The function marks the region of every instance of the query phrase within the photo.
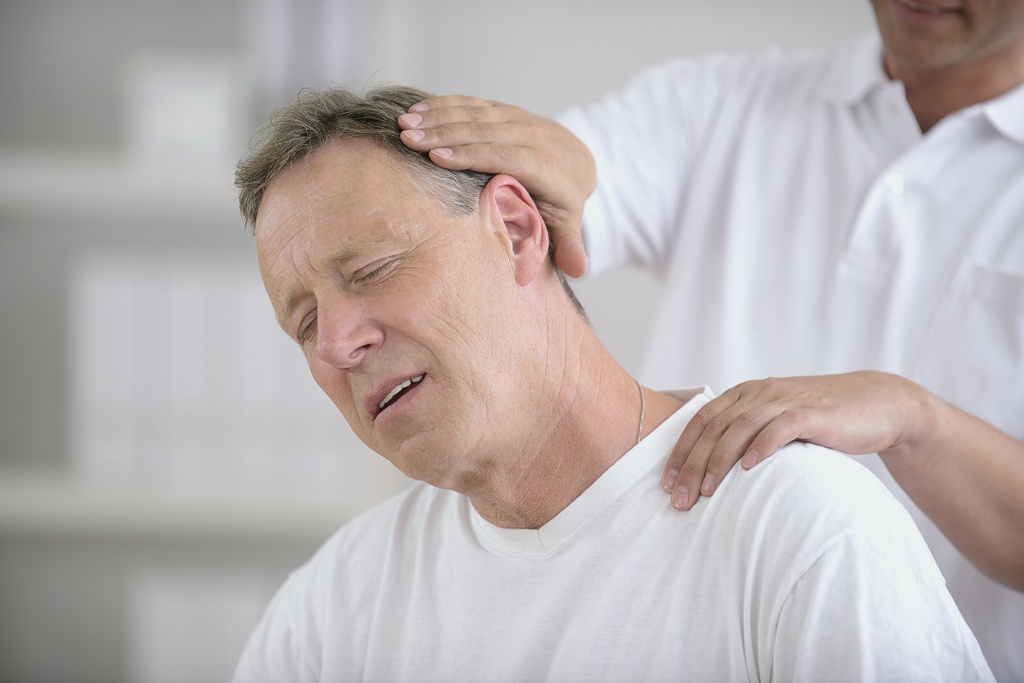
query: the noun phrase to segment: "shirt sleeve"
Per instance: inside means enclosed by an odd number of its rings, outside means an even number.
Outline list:
[[[279,590],[269,605],[261,620],[248,641],[232,678],[232,683],[316,683],[320,678],[314,667],[306,647],[310,634],[308,628],[304,634],[296,626],[292,612],[296,600],[294,574]]]
[[[739,67],[740,57],[713,56],[701,61],[678,59],[640,71],[623,90],[608,95],[595,104],[566,111],[559,120],[590,148],[597,168],[597,187],[584,208],[584,234],[592,271],[597,272],[621,265],[630,264],[660,269],[679,225],[689,179],[694,170],[695,149],[705,126],[714,120],[714,111],[732,81],[732,75]]]
[[[870,680],[875,681],[990,681],[994,679],[977,642],[946,589],[943,578],[927,548],[907,515],[893,504],[894,517],[884,523],[858,528],[831,546],[796,583],[784,605],[778,622],[772,670],[774,680],[802,681]]]

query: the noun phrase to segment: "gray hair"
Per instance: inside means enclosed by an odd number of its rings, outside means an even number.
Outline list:
[[[239,207],[246,224],[254,229],[260,205],[267,188],[286,168],[307,158],[334,140],[371,138],[383,149],[405,163],[416,186],[458,215],[468,215],[476,211],[481,193],[493,175],[471,171],[454,171],[435,165],[426,154],[412,150],[402,142],[397,121],[412,105],[430,97],[428,93],[406,86],[383,86],[360,95],[344,88],[303,89],[292,103],[276,110],[270,119],[256,134],[249,154],[239,161],[235,174],[235,185],[239,192]],[[586,314],[561,270],[556,267],[556,272],[575,309],[586,319]]]
[[[238,163],[235,175],[241,213],[247,224],[254,227],[260,204],[267,187],[287,167],[306,158],[335,140],[366,138],[374,139],[381,148],[406,162],[414,184],[459,215],[467,215],[475,211],[480,194],[493,175],[469,171],[453,171],[436,166],[427,155],[408,148],[401,140],[397,119],[414,104],[429,97],[428,93],[401,85],[376,88],[363,97],[341,87],[324,90],[303,89],[294,102],[275,111],[270,120],[258,131],[251,152]]]

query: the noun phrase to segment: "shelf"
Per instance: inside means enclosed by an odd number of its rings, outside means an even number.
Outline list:
[[[36,214],[69,214],[172,213],[198,213],[220,217],[240,222],[231,164],[206,162],[161,164],[136,162],[114,153],[81,152],[77,153],[19,150],[2,150],[0,154],[0,210]]]
[[[44,537],[89,536],[142,537],[229,538],[233,540],[324,540],[344,522],[375,503],[377,499],[345,500],[323,493],[318,494],[261,492],[164,490],[116,485],[92,485],[53,478],[16,476],[0,480],[0,535]]]

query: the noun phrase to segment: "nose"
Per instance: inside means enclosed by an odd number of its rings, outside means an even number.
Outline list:
[[[346,297],[334,297],[318,301],[316,352],[318,359],[325,363],[339,369],[349,369],[358,366],[364,359],[366,355],[382,343],[384,336],[383,331],[379,324],[370,317],[364,307]]]

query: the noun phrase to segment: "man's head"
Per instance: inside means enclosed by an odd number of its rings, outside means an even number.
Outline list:
[[[557,328],[585,324],[563,291],[550,259],[548,233],[528,193],[514,178],[444,170],[402,145],[397,117],[427,94],[404,88],[386,88],[361,97],[345,91],[305,92],[294,104],[277,111],[253,153],[240,163],[236,177],[243,215],[254,228],[261,273],[282,327],[301,345],[315,379],[342,412],[358,436],[410,476],[460,491],[473,486],[466,478],[494,464],[490,461],[537,412],[540,383],[551,382],[552,340],[563,333]]]
[[[457,214],[466,215],[476,210],[479,195],[493,175],[471,171],[454,171],[442,168],[433,163],[426,154],[414,151],[401,142],[397,120],[412,105],[429,97],[429,93],[407,86],[388,86],[374,89],[363,96],[342,88],[323,90],[305,89],[292,104],[278,109],[257,137],[253,152],[239,163],[234,181],[239,191],[240,210],[247,224],[254,228],[264,193],[271,182],[287,167],[303,160],[332,141],[351,139],[371,139],[397,160],[407,162],[410,176],[420,189],[430,194]],[[564,274],[557,269],[560,282],[577,311],[585,318],[586,314]]]

